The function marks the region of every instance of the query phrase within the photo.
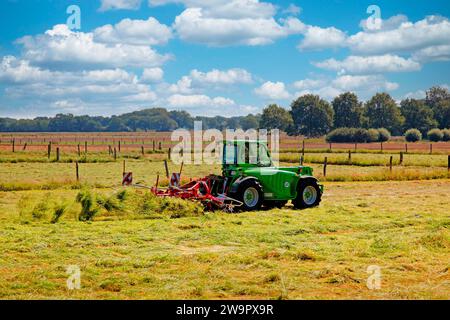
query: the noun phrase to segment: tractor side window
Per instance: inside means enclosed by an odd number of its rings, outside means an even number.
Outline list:
[[[231,144],[226,144],[225,151],[225,164],[235,164],[235,157],[236,155],[235,148],[236,150],[235,145]]]
[[[259,144],[258,152],[259,160],[258,164],[262,166],[271,166],[272,164],[271,159],[268,152],[267,147],[263,144]]]
[[[237,147],[237,163],[239,164],[243,164],[247,163],[246,161],[248,158],[248,146],[245,144],[238,144]]]
[[[249,143],[249,163],[252,164],[258,164],[258,159],[259,161],[258,154],[258,145],[256,142],[253,142]]]

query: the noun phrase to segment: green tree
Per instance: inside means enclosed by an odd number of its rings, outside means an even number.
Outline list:
[[[330,131],[333,125],[333,110],[330,104],[316,95],[308,94],[298,98],[298,99],[292,102],[291,107],[291,114],[294,122],[293,129],[291,133],[304,135],[314,137],[323,135]]]
[[[444,129],[446,128],[450,128],[450,99],[440,101],[434,109],[435,117],[438,123],[439,127]]]
[[[449,100],[450,98],[450,94],[447,88],[439,87],[440,86],[435,86],[431,88],[426,92],[426,94],[425,103],[433,109],[437,107],[439,103],[445,100]]]
[[[285,109],[275,104],[271,104],[263,110],[260,123],[260,128],[270,130],[274,129],[278,129],[285,132],[287,128],[293,124],[293,120],[291,114]]]
[[[123,123],[123,122],[119,117],[115,116],[113,116],[108,126],[107,125],[106,131],[111,132],[126,132],[131,130]]]
[[[170,118],[177,122],[178,126],[178,128],[191,129],[193,128],[194,124],[193,118],[191,116],[188,112],[184,111],[170,111],[169,114]]]
[[[405,120],[403,127],[406,130],[412,128],[416,128],[421,131],[422,134],[426,134],[430,129],[434,128],[438,125],[436,120],[434,118],[434,114],[431,108],[425,104],[424,100],[409,99],[401,101],[401,113]]]
[[[243,130],[255,129],[259,129],[260,117],[261,116],[257,115],[250,114],[244,117],[241,117],[240,121],[240,125]]]
[[[334,112],[334,128],[347,127],[351,128],[355,128],[362,127],[362,123],[363,113],[364,110],[361,102],[359,102],[358,97],[353,93],[347,92],[340,95],[333,100],[332,104]]]
[[[374,128],[386,128],[395,135],[397,135],[401,133],[404,120],[399,108],[396,103],[390,95],[386,93],[378,93],[370,99],[366,104],[365,109],[365,115],[367,118],[367,126]]]

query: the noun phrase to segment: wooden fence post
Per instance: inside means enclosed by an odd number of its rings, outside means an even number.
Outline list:
[[[114,158],[115,162],[117,159],[117,151],[115,147],[114,148]]]
[[[60,160],[60,149],[58,146],[56,149],[56,161],[59,162]]]
[[[327,165],[328,159],[326,156],[324,160],[324,163],[323,174],[325,178],[327,174]]]
[[[409,144],[405,143],[405,152],[408,153],[408,145]]]
[[[153,141],[153,151],[157,150],[156,149],[156,144],[154,140]]]
[[[434,144],[430,143],[430,156],[433,152],[433,145]]]
[[[164,162],[166,174],[167,179],[169,179],[169,170],[167,160],[164,160]]]
[[[168,153],[168,159],[171,160],[171,149],[169,146]]]
[[[48,159],[50,159],[51,153],[51,142],[49,142],[48,147],[48,151],[47,149],[48,153]]]
[[[350,149],[348,152],[348,161],[351,165],[352,161],[352,153]]]
[[[304,158],[305,152],[305,142],[303,139],[302,146],[302,155]]]
[[[390,168],[391,173],[393,169],[393,156],[390,156],[390,162],[389,164]]]
[[[12,142],[12,151],[14,154],[15,150],[15,139],[13,139]]]
[[[78,156],[81,157],[81,150],[80,145],[78,142],[77,148]]]
[[[118,151],[121,152],[121,142],[119,139],[118,144]]]
[[[383,142],[380,143],[381,149],[382,154],[384,150],[383,146]]]
[[[86,140],[85,143],[85,155],[87,155],[88,149],[87,144],[88,144]]]
[[[403,153],[401,150],[400,155],[400,164],[403,164]]]
[[[450,171],[450,155],[448,155],[448,171]]]
[[[123,160],[123,174],[125,174],[126,170],[126,160]]]
[[[25,151],[27,147],[27,143],[25,143],[23,147],[23,151]]]
[[[79,166],[78,161],[75,162],[76,174],[76,179],[78,183],[79,181]]]
[[[141,147],[141,151],[142,155],[145,155],[145,152],[143,144]]]
[[[159,150],[162,150],[162,144],[163,143],[159,142]]]
[[[357,143],[355,143],[355,152],[357,152]]]
[[[304,157],[305,156],[301,155],[300,160],[300,165],[303,166],[304,162]]]

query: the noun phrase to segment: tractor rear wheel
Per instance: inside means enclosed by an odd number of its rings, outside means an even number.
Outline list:
[[[322,195],[318,183],[314,180],[309,179],[304,181],[300,181],[298,189],[297,197],[292,201],[293,204],[296,209],[303,209],[315,207],[319,205],[321,201],[321,197]]]
[[[258,181],[251,179],[253,180],[247,180],[242,182],[233,198],[243,203],[241,207],[242,210],[247,211],[259,210],[261,208],[263,201],[263,194],[261,185]]]

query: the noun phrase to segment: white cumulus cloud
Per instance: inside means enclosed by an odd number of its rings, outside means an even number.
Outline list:
[[[206,95],[184,95],[177,94],[170,96],[167,100],[170,106],[175,108],[184,107],[219,107],[232,106],[236,103],[231,99],[223,97],[216,97],[212,98]]]
[[[202,72],[195,69],[191,71],[190,76],[192,80],[201,84],[226,85],[230,85],[240,83],[247,84],[252,82],[252,75],[247,71],[243,69],[235,68],[234,69],[222,70],[214,69],[208,72]]]
[[[118,43],[112,45],[96,42],[93,33],[74,32],[68,29],[67,25],[57,25],[43,34],[35,36],[26,36],[16,41],[24,47],[23,58],[37,64],[47,66],[57,66],[60,68],[66,68],[83,66],[84,68],[113,67],[152,67],[161,65],[171,57],[167,55],[161,55],[151,48],[147,46],[140,46]]]
[[[345,46],[345,43],[347,35],[342,31],[334,27],[325,28],[314,26],[307,26],[306,30],[304,33],[304,38],[301,42],[298,47],[301,50],[318,50],[328,48],[334,48],[341,47]]]
[[[333,58],[320,62],[314,63],[315,66],[323,69],[335,71],[341,73],[360,74],[394,72],[404,72],[417,71],[421,69],[421,65],[417,62],[411,59],[406,59],[397,55],[385,54],[387,55],[373,56],[350,56],[345,59],[340,61]]]
[[[285,84],[282,82],[274,82],[268,81],[263,84],[258,88],[257,88],[253,91],[258,95],[264,98],[266,98],[274,100],[281,100],[290,98],[290,95],[286,88]]]
[[[403,19],[399,25],[395,28],[382,29],[376,32],[360,32],[349,37],[347,41],[348,47],[355,52],[365,54],[378,54],[400,52],[409,52],[423,49],[428,47],[440,45],[446,45],[450,44],[450,22],[447,18],[436,16],[429,16],[424,19],[413,23]]]
[[[240,19],[212,18],[205,15],[202,8],[188,8],[175,18],[175,22],[173,26],[180,38],[185,41],[204,44],[212,46],[243,45],[247,45],[254,46],[271,44],[276,40],[287,36],[294,33],[298,33],[305,27],[297,18],[290,18],[283,20],[280,25],[274,18],[244,18]]]
[[[171,39],[172,35],[171,29],[154,18],[151,17],[146,20],[137,20],[125,19],[114,25],[105,25],[94,30],[94,40],[98,42],[109,43],[114,43],[149,46],[156,45],[164,45]]]
[[[164,76],[164,71],[160,68],[145,68],[140,79],[141,81],[148,82],[158,82],[162,80]]]

